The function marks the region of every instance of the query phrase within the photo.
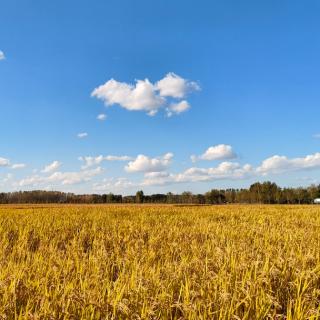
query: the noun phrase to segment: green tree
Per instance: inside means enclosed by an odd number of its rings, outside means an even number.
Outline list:
[[[143,203],[144,199],[144,194],[142,190],[138,191],[137,191],[135,199],[136,201],[136,203]]]

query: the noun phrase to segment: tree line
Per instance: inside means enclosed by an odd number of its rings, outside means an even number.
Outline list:
[[[203,194],[195,194],[186,191],[180,194],[174,194],[170,192],[166,194],[159,194],[145,195],[142,190],[138,191],[135,195],[128,196],[118,195],[112,193],[106,194],[78,194],[53,191],[45,191],[41,190],[0,193],[0,204],[10,204],[29,203],[33,204],[48,203],[86,203],[90,204],[107,203],[147,203],[180,204],[213,204],[236,203],[241,203],[282,204],[311,204],[315,198],[320,198],[320,185],[312,185],[308,187],[288,188],[281,188],[275,183],[268,181],[263,183],[257,182],[253,184],[248,188],[234,189],[213,189]]]

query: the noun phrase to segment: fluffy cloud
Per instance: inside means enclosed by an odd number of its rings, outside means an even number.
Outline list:
[[[104,101],[107,106],[117,104],[128,110],[133,111],[143,110],[147,112],[152,116],[164,103],[166,101],[155,93],[153,84],[147,79],[143,80],[137,80],[136,85],[133,85],[119,82],[113,79],[111,79],[104,84],[95,89],[92,93],[92,96]]]
[[[195,82],[186,80],[172,72],[170,72],[162,79],[156,83],[155,87],[158,91],[159,89],[159,94],[164,97],[182,98],[186,96],[187,93],[197,90],[201,90],[200,89],[199,85]]]
[[[102,192],[106,193],[110,192],[114,192],[114,190],[118,190],[121,191],[125,189],[129,189],[135,187],[139,187],[139,184],[136,184],[132,182],[126,178],[113,178],[109,179],[103,179],[102,183],[94,183],[93,185],[93,189],[98,192]]]
[[[5,158],[0,157],[0,167],[6,167],[10,165],[10,160]]]
[[[8,188],[8,186],[12,183],[13,175],[10,173],[5,174],[7,175],[1,176],[0,177],[0,187],[4,188]]]
[[[77,136],[78,138],[82,139],[87,137],[88,135],[88,133],[86,132],[81,132],[83,133],[78,133]]]
[[[100,114],[97,116],[97,120],[103,121],[106,120],[107,117],[106,114]]]
[[[238,163],[232,162],[221,162],[217,167],[205,168],[201,168],[193,167],[188,169],[184,172],[176,176],[176,181],[208,181],[226,179],[241,179],[245,178],[254,173],[252,166],[248,164],[242,166]]]
[[[219,145],[209,147],[202,155],[198,156],[193,155],[191,158],[192,162],[196,162],[198,160],[225,160],[232,159],[236,158],[236,155],[230,145],[223,144],[219,144]]]
[[[7,167],[13,169],[21,169],[26,167],[26,165],[22,163],[12,164],[11,163],[9,159],[4,158],[0,157],[0,167]]]
[[[56,184],[60,183],[63,185],[67,185],[78,184],[78,183],[90,181],[92,177],[96,176],[102,173],[103,169],[99,167],[90,170],[75,172],[55,172],[48,176],[34,175],[21,180],[16,184],[20,187],[28,186],[32,186],[36,187],[41,186],[45,184]]]
[[[264,175],[269,173],[274,174],[287,172],[292,171],[311,169],[315,169],[320,168],[320,153],[317,153],[300,158],[294,158],[290,159],[284,156],[275,155],[271,157],[264,160],[261,165],[257,168],[257,172]]]
[[[14,164],[10,167],[13,169],[22,169],[26,167],[26,164],[22,163],[16,163],[18,164]]]
[[[82,170],[78,171],[64,172],[58,171],[61,164],[59,161],[54,161],[46,166],[43,170],[35,172],[21,180],[15,180],[12,175],[8,175],[10,178],[4,178],[0,179],[0,184],[6,188],[10,185],[15,188],[20,188],[29,187],[42,189],[84,183],[94,180],[93,188],[97,191],[106,192],[112,192],[113,190],[131,192],[141,188],[155,186],[162,186],[183,183],[187,183],[208,182],[222,180],[232,180],[257,178],[269,174],[281,174],[299,171],[315,169],[320,169],[320,152],[303,157],[289,158],[285,156],[275,155],[262,161],[260,165],[254,167],[249,164],[243,164],[233,161],[224,161],[215,166],[207,167],[194,166],[182,171],[174,173],[167,172],[173,159],[173,154],[169,153],[154,158],[143,155],[138,155],[135,159],[128,156],[118,156],[112,155],[92,157],[80,157],[79,160],[83,161]],[[99,166],[103,161],[126,161],[128,162],[124,169],[129,173],[139,173],[143,176],[142,180],[133,182],[124,177],[122,178],[108,178],[99,182],[92,178],[103,173],[103,169]],[[231,147],[226,145],[219,145],[209,149],[196,159],[221,159],[222,157],[230,157],[234,154]],[[23,168],[25,165],[21,163],[11,164],[8,158],[0,158],[0,166],[13,169]],[[93,166],[98,166],[93,169],[88,168]]]
[[[100,155],[96,157],[88,156],[82,157],[78,157],[80,161],[84,161],[85,163],[82,167],[82,169],[86,169],[86,168],[101,164],[104,161],[128,161],[132,160],[132,157],[126,156],[118,156],[110,155],[104,156]]]
[[[252,166],[248,164],[242,166],[238,163],[230,162],[223,162],[216,167],[206,168],[201,168],[193,167],[188,169],[181,173],[175,174],[163,173],[165,174],[156,174],[146,175],[142,184],[146,186],[157,185],[165,185],[177,183],[204,182],[208,181],[223,180],[227,180],[242,179],[247,178],[255,174],[254,170]]]
[[[136,80],[136,84],[129,84],[111,79],[104,84],[94,89],[91,96],[102,100],[108,106],[117,104],[130,111],[144,111],[151,116],[155,115],[159,110],[168,104],[167,98],[176,99],[181,99],[186,96],[189,92],[200,89],[198,85],[194,82],[188,81],[173,73],[169,73],[161,80],[154,84],[147,79],[143,80]],[[175,103],[172,103],[168,109],[171,109],[171,115],[174,113],[178,114],[186,110],[190,107],[187,101],[179,101]]]
[[[166,109],[167,111],[167,116],[170,117],[174,114],[179,114],[188,110],[190,107],[189,103],[185,100],[182,101],[178,103],[173,103]]]
[[[128,172],[160,172],[166,170],[167,168],[170,164],[173,157],[173,153],[168,153],[160,157],[154,158],[150,158],[144,155],[138,155],[136,159],[134,161],[130,161],[126,167],[125,166],[125,170]]]
[[[79,157],[80,162],[81,161],[84,161],[85,163],[82,167],[82,169],[86,169],[87,168],[95,165],[99,165],[104,159],[104,158],[101,154],[100,156],[94,157],[89,156],[83,157]]]
[[[169,173],[165,172],[160,172],[154,173],[154,172],[149,175],[146,174],[144,177],[143,181],[141,182],[141,186],[158,186],[169,185],[177,183],[176,180],[176,175],[174,174]]]
[[[53,162],[44,167],[45,168],[41,171],[44,173],[49,173],[57,170],[62,164],[61,162],[57,161],[53,161]]]
[[[167,172],[163,172],[159,171],[161,172],[146,172],[144,175],[144,177],[148,179],[161,178],[165,178],[169,176],[169,173]]]
[[[4,60],[5,59],[5,55],[3,51],[0,50],[0,60]]]

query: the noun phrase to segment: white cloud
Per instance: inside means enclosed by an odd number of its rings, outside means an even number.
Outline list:
[[[169,168],[173,160],[173,153],[167,153],[161,156],[152,158],[141,154],[134,158],[124,155],[101,155],[94,157],[80,157],[79,160],[83,161],[82,170],[67,172],[58,171],[61,165],[60,161],[54,161],[46,166],[41,170],[34,172],[28,176],[24,176],[22,180],[17,180],[11,175],[0,177],[0,185],[6,188],[32,188],[49,189],[83,183],[86,183],[92,180],[94,183],[90,184],[94,190],[105,192],[113,192],[113,190],[131,192],[137,190],[137,188],[148,188],[154,186],[164,186],[168,185],[216,181],[221,180],[225,180],[229,181],[233,180],[258,178],[268,174],[287,174],[291,172],[320,169],[320,151],[313,154],[301,157],[291,158],[282,155],[274,155],[262,161],[261,164],[254,167],[249,164],[243,164],[233,161],[224,161],[215,166],[207,167],[200,167],[195,165],[185,170],[174,172],[170,172]],[[97,182],[98,178],[93,178],[100,175],[105,171],[98,165],[105,161],[126,161],[125,171],[129,173],[138,173],[144,177],[140,180],[131,181],[125,177],[121,178],[110,178]],[[204,153],[196,158],[196,160],[202,159],[206,160],[221,159],[224,157],[234,157],[235,155],[230,146],[226,145],[219,145],[207,149]],[[25,168],[25,163],[16,163],[12,164],[10,160],[5,158],[0,158],[0,167],[4,167],[14,169]]]
[[[154,88],[153,84],[147,79],[143,80],[137,80],[136,84],[134,85],[119,82],[113,79],[111,79],[104,84],[95,89],[92,93],[92,96],[100,99],[104,101],[106,105],[111,105],[118,104],[124,108],[128,110],[133,111],[143,110],[149,112],[154,112],[158,110],[164,103],[164,99],[156,94]]]
[[[109,179],[105,179],[100,183],[94,183],[93,185],[93,189],[98,192],[103,192],[105,193],[117,191],[122,191],[125,189],[129,189],[134,187],[138,187],[139,185],[132,182],[126,178],[113,178]]]
[[[144,155],[138,155],[136,159],[134,161],[130,161],[126,167],[124,168],[128,172],[158,172],[166,170],[167,168],[170,164],[173,157],[173,153],[167,153],[161,157],[155,158],[150,158]]]
[[[192,162],[196,162],[198,160],[226,160],[233,159],[237,157],[232,148],[230,145],[223,144],[219,144],[219,145],[209,147],[202,155],[198,156],[191,156],[191,158]]]
[[[132,160],[132,157],[126,156],[118,156],[110,155],[104,156],[100,155],[95,157],[89,156],[81,157],[77,158],[81,161],[84,161],[85,163],[82,167],[82,169],[86,169],[86,168],[101,164],[104,161],[128,161]]]
[[[182,101],[178,103],[173,103],[166,109],[167,111],[167,116],[170,117],[174,114],[179,114],[188,110],[190,107],[189,103],[185,100]]]
[[[254,173],[254,170],[251,165],[247,164],[242,166],[238,163],[234,162],[221,162],[217,167],[205,168],[200,168],[194,167],[187,169],[184,173],[176,175],[176,181],[208,181],[226,179],[242,179]]]
[[[107,155],[109,156],[105,156],[105,160],[108,161],[127,161],[132,160],[132,157],[126,156],[121,156]]]
[[[106,114],[100,114],[97,116],[97,120],[103,121],[106,120],[107,117]]]
[[[292,171],[311,169],[315,169],[320,168],[320,153],[317,153],[300,158],[294,158],[290,159],[284,156],[275,155],[271,157],[264,160],[261,165],[257,168],[257,172],[261,174],[278,173],[282,173]]]
[[[313,138],[320,139],[320,133],[317,133],[313,135]]]
[[[8,173],[3,180],[3,182],[7,183],[8,182],[13,179],[13,175],[10,173]]]
[[[102,173],[103,171],[102,167],[98,167],[90,170],[75,172],[55,172],[48,176],[34,175],[21,180],[16,184],[21,187],[28,186],[33,186],[37,187],[46,184],[58,184],[67,185],[78,184],[78,183],[90,181],[92,177],[96,176]]]
[[[167,185],[176,183],[175,180],[175,174],[171,174],[165,171],[163,172],[153,172],[145,173],[144,178],[141,184],[141,186],[150,186],[163,185]]]
[[[151,116],[155,115],[159,110],[168,104],[167,98],[182,99],[188,93],[195,90],[199,90],[199,86],[195,83],[182,78],[173,73],[169,73],[161,80],[154,84],[147,79],[143,80],[136,80],[136,84],[129,84],[111,79],[104,84],[94,89],[91,96],[102,100],[108,106],[114,105],[116,104],[130,111],[144,111]],[[170,105],[169,109],[172,109],[171,113],[180,113],[191,107],[186,101],[180,101]]]
[[[17,182],[17,185],[21,187],[32,185],[33,186],[38,186],[42,183],[45,182],[45,178],[38,175],[34,175],[34,176],[27,177]]]
[[[14,169],[22,169],[26,167],[26,164],[22,163],[19,163],[11,165],[11,168]]]
[[[55,172],[50,178],[54,181],[61,181],[63,185],[67,185],[79,183],[84,181],[88,181],[94,176],[101,174],[104,170],[100,167],[91,170],[76,172]]]
[[[0,187],[4,188],[8,188],[8,186],[12,183],[13,175],[10,173],[8,173],[4,176],[0,176]]]
[[[9,159],[0,157],[0,167],[10,167],[12,169],[21,169],[26,167],[26,164],[22,163],[12,164],[11,163]]]
[[[165,185],[177,183],[204,182],[219,180],[227,180],[242,179],[247,178],[255,174],[254,170],[251,165],[247,164],[242,166],[238,163],[230,162],[223,162],[216,167],[206,168],[201,168],[193,167],[188,169],[181,173],[175,174],[164,173],[163,175],[159,174],[145,175],[145,178],[142,184],[146,186],[159,185]]]
[[[0,157],[0,167],[6,167],[10,165],[10,160],[5,158]]]
[[[62,164],[61,162],[57,161],[53,161],[53,162],[44,167],[45,168],[41,171],[44,173],[49,173],[54,171],[58,169]]]
[[[82,166],[82,169],[87,169],[85,168],[91,167],[95,165],[99,165],[104,159],[104,158],[101,154],[100,156],[94,157],[89,156],[83,157],[79,157],[78,159],[85,162],[85,165]]]
[[[172,72],[170,72],[162,79],[155,84],[155,88],[160,91],[159,92],[161,96],[166,97],[181,98],[185,97],[187,93],[192,92],[190,91],[200,90],[200,89],[199,85],[195,82],[186,80]]]
[[[169,176],[169,173],[167,172],[163,172],[159,171],[161,172],[146,172],[144,175],[144,177],[149,179],[152,178],[164,178]]]
[[[0,50],[0,60],[4,60],[5,59],[5,55],[3,51]]]
[[[88,135],[88,133],[84,132],[80,133],[79,134],[78,132],[77,137],[81,139],[83,138],[86,138]]]

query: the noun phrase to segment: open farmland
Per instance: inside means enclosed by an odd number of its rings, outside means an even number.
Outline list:
[[[249,206],[241,205],[219,206],[111,206],[0,206],[0,319],[320,319],[320,206]]]

